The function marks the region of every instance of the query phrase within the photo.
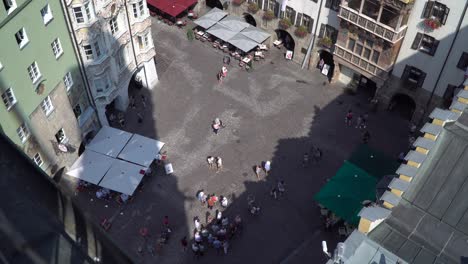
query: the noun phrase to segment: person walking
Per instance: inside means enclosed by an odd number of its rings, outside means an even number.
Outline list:
[[[356,122],[356,127],[354,127],[360,129],[362,128],[363,120],[363,116],[361,115],[359,115]]]
[[[306,151],[306,153],[304,153],[302,163],[302,165],[304,168],[308,166],[307,165],[309,162],[309,155]]]
[[[271,163],[270,161],[266,161],[264,165],[264,167],[265,175],[268,176],[268,174],[271,169]]]
[[[283,180],[279,181],[278,181],[277,185],[278,191],[281,196],[283,196],[285,191],[285,185]]]
[[[214,133],[217,134],[218,134],[219,129],[223,128],[225,127],[222,122],[219,118],[215,118],[215,119],[212,124],[212,128]]]
[[[366,144],[367,144],[371,136],[370,135],[369,131],[367,130],[363,133],[362,139],[363,143]]]
[[[223,208],[227,208],[228,204],[228,200],[227,197],[223,196],[221,196],[221,205]]]
[[[195,230],[196,229],[198,232],[201,228],[201,224],[199,219],[197,215],[194,219]]]
[[[260,175],[262,170],[260,166],[256,165],[255,166],[255,173],[258,180],[260,180]]]
[[[198,200],[202,203],[203,207],[206,203],[206,198],[207,198],[206,194],[205,194],[203,189],[199,191],[197,195]]]
[[[270,192],[270,195],[276,200],[277,200],[278,194],[278,190],[276,186],[274,186]]]
[[[216,221],[218,225],[221,223],[222,219],[222,212],[218,210],[216,210]]]
[[[352,121],[353,115],[352,110],[348,110],[348,111],[345,117],[345,125],[346,123],[349,127],[350,126],[352,125]]]
[[[168,228],[169,226],[169,219],[167,215],[165,217],[164,215],[164,220],[163,221],[164,227]]]
[[[188,244],[187,238],[185,235],[181,240],[181,242],[180,240],[182,246],[183,252],[186,252]]]
[[[209,169],[213,169],[215,164],[215,158],[211,156],[209,156],[207,157],[207,161],[209,168]]]
[[[225,255],[227,255],[229,246],[229,244],[227,240],[226,239],[223,243],[223,247]]]
[[[213,247],[215,248],[218,255],[220,254],[222,244],[220,240],[216,237],[215,236],[215,240],[213,242]]]
[[[146,98],[142,93],[141,98],[141,102],[144,109],[146,109]]]
[[[213,194],[211,195],[210,196],[207,201],[208,205],[208,207],[210,210],[213,209],[214,205],[217,203],[218,199],[217,195],[216,197],[215,194]]]
[[[218,172],[223,169],[222,168],[223,165],[221,157],[217,157],[216,159],[217,171]]]

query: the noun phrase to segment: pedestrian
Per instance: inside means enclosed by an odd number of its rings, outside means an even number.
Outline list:
[[[369,118],[369,114],[367,113],[366,112],[363,116],[362,125],[360,126],[364,129],[368,128],[367,127],[368,122]]]
[[[257,177],[258,180],[260,180],[260,178],[261,170],[262,170],[260,166],[256,165],[255,166],[255,173]]]
[[[271,163],[270,161],[266,161],[264,164],[264,167],[265,175],[268,176],[268,174],[271,169]]]
[[[198,258],[200,254],[199,250],[200,251],[198,244],[197,246],[197,243],[192,243],[192,250],[194,254],[195,257]]]
[[[348,110],[348,111],[345,117],[345,125],[346,123],[349,127],[350,126],[352,125],[352,121],[353,115],[352,110]]]
[[[194,235],[194,239],[196,243],[201,243],[202,241],[202,235],[201,237],[200,232],[196,231]]]
[[[399,163],[403,163],[405,160],[405,156],[406,156],[404,152],[400,152],[400,154],[398,156],[398,161]]]
[[[144,109],[146,109],[146,98],[142,93],[141,97],[141,101]]]
[[[221,205],[224,209],[225,208],[228,206],[228,200],[225,196],[221,196]]]
[[[226,239],[223,243],[223,247],[225,255],[227,255],[228,250],[229,246],[229,244],[227,240]]]
[[[275,185],[270,192],[270,194],[275,200],[277,199],[278,191]]]
[[[316,162],[316,163],[320,161],[322,156],[322,151],[317,147],[315,147],[313,151],[314,162]]]
[[[280,195],[283,195],[285,191],[285,185],[283,180],[282,180],[278,182],[277,185],[278,191]]]
[[[413,145],[413,144],[415,141],[416,140],[414,136],[410,136],[408,140],[409,145],[410,149]]]
[[[364,144],[367,144],[370,138],[370,134],[368,130],[366,130],[363,134],[362,140]]]
[[[197,195],[198,200],[202,203],[203,207],[205,205],[206,201],[206,194],[205,194],[203,189],[199,191]]]
[[[164,217],[163,223],[166,228],[169,227],[169,219],[167,215],[165,216]]]
[[[219,157],[216,158],[217,171],[218,173],[221,169],[222,171],[223,162],[222,164],[222,159]]]
[[[303,158],[302,165],[304,168],[308,166],[307,165],[309,161],[309,155],[306,151],[306,153],[304,153]]]
[[[362,128],[363,120],[363,116],[361,115],[359,115],[357,119],[356,125],[356,129],[357,128],[361,129]]]
[[[130,95],[130,104],[133,109],[135,109],[136,108],[135,97],[133,94],[131,97]]]
[[[217,134],[218,134],[219,129],[223,128],[224,127],[222,122],[219,118],[215,118],[215,119],[212,124],[212,128],[214,133]]]
[[[212,230],[214,234],[217,234],[220,228],[219,225],[215,224],[214,223],[211,227]]]
[[[185,236],[180,240],[182,241],[180,241],[184,252],[186,252],[188,244],[187,237]]]
[[[410,123],[409,128],[410,135],[413,135],[416,131],[417,127],[414,123]]]
[[[219,225],[221,223],[222,219],[222,212],[218,210],[216,210],[216,216],[217,224]]]
[[[215,164],[215,158],[211,156],[209,156],[207,157],[207,161],[209,168],[209,169],[213,169]]]
[[[227,216],[224,216],[221,221],[222,226],[225,228],[229,225],[229,221]]]
[[[201,224],[199,219],[198,216],[194,218],[194,222],[195,228],[198,232],[201,228]]]
[[[217,254],[219,255],[221,248],[222,244],[220,240],[216,237],[214,241],[213,242],[213,246],[216,250]]]
[[[143,117],[141,113],[139,112],[137,112],[137,122],[141,124],[143,121]]]
[[[207,239],[209,246],[213,246],[214,238],[212,234],[210,232]]]

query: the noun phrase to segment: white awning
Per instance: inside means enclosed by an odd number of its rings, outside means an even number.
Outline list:
[[[224,41],[227,41],[237,34],[238,33],[225,26],[218,23],[210,28],[207,32],[208,33]]]
[[[134,134],[127,144],[118,156],[118,158],[128,161],[147,167],[149,167],[152,162],[156,157],[159,153],[165,143],[156,140],[151,138],[146,137],[136,134]]]
[[[246,36],[240,33],[239,33],[227,41],[231,44],[241,50],[245,52],[248,52],[258,46],[258,43],[252,40]]]
[[[246,22],[245,22],[243,18],[237,17],[238,16],[228,15],[230,16],[226,16],[225,18],[218,22],[218,24],[220,24],[231,29],[231,30],[235,32],[239,32],[245,28],[250,26],[251,25]]]
[[[251,26],[242,30],[241,33],[254,41],[260,44],[270,37],[270,34],[263,30],[256,27]]]
[[[66,174],[68,175],[97,185],[104,176],[107,173],[115,159],[105,155],[95,152],[91,150],[85,150],[79,158],[75,162]]]
[[[211,27],[227,15],[227,13],[218,8],[214,8],[201,17],[195,20],[194,19],[194,23],[206,29],[210,28]]]
[[[132,195],[138,186],[142,179],[145,173],[147,168],[142,166],[121,160],[115,159],[111,167],[107,172],[102,180],[100,181],[99,186],[122,193],[129,195]]]
[[[86,149],[92,150],[99,153],[107,155],[114,158],[118,156],[129,140],[131,138],[132,134],[122,130],[117,129],[107,126],[103,126],[97,134],[93,139],[86,147]]]

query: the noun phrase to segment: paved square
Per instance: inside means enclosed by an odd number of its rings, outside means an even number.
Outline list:
[[[276,49],[269,51],[266,61],[254,64],[254,70],[250,72],[243,70],[232,59],[228,75],[220,86],[215,78],[222,65],[223,54],[206,43],[186,41],[185,30],[170,27],[153,20],[153,36],[158,54],[159,84],[147,93],[151,101],[144,110],[137,97],[137,109],[128,108],[126,130],[155,138],[164,142],[175,171],[173,176],[166,176],[159,168],[155,177],[147,180],[143,188],[123,210],[121,215],[115,202],[108,203],[82,195],[79,201],[89,209],[90,214],[99,222],[103,217],[116,216],[109,234],[137,263],[190,263],[196,261],[190,251],[183,253],[179,242],[182,237],[192,235],[194,216],[199,216],[203,223],[208,209],[201,207],[195,196],[197,190],[204,189],[208,192],[229,196],[231,204],[223,213],[232,217],[240,212],[245,222],[243,235],[232,240],[229,255],[217,256],[212,248],[197,262],[207,263],[325,263],[320,244],[323,239],[329,241],[329,249],[333,250],[338,239],[337,232],[327,233],[323,231],[318,209],[312,198],[328,178],[332,177],[342,163],[361,142],[361,131],[353,127],[345,127],[344,120],[345,112],[352,108],[356,115],[367,111],[367,98],[362,93],[354,96],[344,94],[340,84],[323,84],[327,80],[321,74],[300,69],[299,65],[284,60],[280,51]],[[382,111],[370,114],[369,129],[371,135],[370,146],[395,157],[407,147],[408,122],[392,114]],[[169,216],[173,231],[170,242],[162,250],[162,255],[154,257],[147,252],[140,256],[136,250],[143,242],[137,231],[144,226],[149,228],[152,243],[160,232],[165,214]],[[313,144],[323,149],[324,159],[318,164],[305,168],[301,167],[302,156]],[[258,181],[251,167],[266,160],[272,161],[272,173]],[[269,195],[269,191],[278,179],[284,179],[287,188],[285,198],[275,201]],[[205,159],[209,155],[223,157],[224,169],[219,173],[208,170]],[[254,194],[262,210],[259,216],[248,215],[246,196]],[[211,122],[218,116],[227,126],[216,135],[211,131]],[[137,110],[143,114],[143,124],[137,123]]]

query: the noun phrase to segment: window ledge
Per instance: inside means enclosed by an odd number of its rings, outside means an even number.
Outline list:
[[[28,141],[28,140],[30,136],[29,134],[28,136],[27,136],[22,140],[21,141],[22,145],[23,144],[27,141]]]
[[[21,50],[28,45],[29,41],[28,39],[27,41],[20,43],[19,46],[20,50]]]
[[[48,19],[44,19],[44,25],[47,26],[54,18],[55,17],[51,17]]]
[[[11,6],[9,10],[8,8],[7,15],[10,15],[15,9],[16,11],[17,5],[16,4],[12,6]]]
[[[16,105],[17,101],[15,101],[15,102],[10,105],[10,106],[6,108],[8,110],[6,111],[11,111],[12,108]]]
[[[64,53],[62,49],[61,52],[57,55],[55,57],[57,61]]]
[[[45,112],[46,117],[48,117],[49,118],[55,110],[55,108],[53,108],[50,110],[46,113]]]
[[[34,84],[35,84],[41,79],[42,75],[39,75],[36,79],[31,82]]]

